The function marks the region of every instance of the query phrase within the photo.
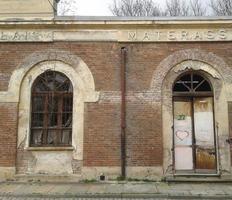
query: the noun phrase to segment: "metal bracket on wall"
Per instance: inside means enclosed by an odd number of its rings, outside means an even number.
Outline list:
[[[232,145],[232,138],[229,138],[225,141],[229,144]]]

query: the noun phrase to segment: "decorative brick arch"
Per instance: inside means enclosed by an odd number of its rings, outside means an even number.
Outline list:
[[[55,174],[72,174],[81,168],[83,159],[83,149],[84,127],[84,103],[89,102],[96,102],[99,98],[99,92],[95,92],[95,86],[92,74],[88,67],[79,57],[68,52],[51,50],[47,51],[37,52],[32,54],[22,62],[13,73],[10,82],[8,92],[0,94],[0,100],[6,102],[14,102],[19,103],[18,119],[17,150],[17,172],[23,174],[38,174],[42,173]],[[71,80],[73,87],[73,123],[72,127],[73,131],[72,136],[72,149],[61,149],[58,151],[42,149],[36,149],[29,147],[30,127],[30,121],[31,87],[38,76],[48,70],[53,70],[64,74]],[[50,160],[45,157],[50,155],[54,162],[46,163]],[[44,167],[48,165],[53,166],[50,168]],[[5,100],[1,97],[5,97]]]
[[[231,77],[232,71],[222,58],[219,57],[212,53],[208,53],[197,49],[189,50],[190,49],[176,52],[168,57],[163,61],[160,64],[154,73],[151,85],[151,90],[156,91],[158,98],[162,103],[163,139],[164,156],[163,165],[164,175],[172,174],[173,161],[172,156],[173,119],[172,96],[172,87],[174,82],[179,75],[189,70],[194,70],[199,71],[209,79],[213,86],[214,91],[215,107],[214,105],[215,113],[216,127],[218,139],[217,144],[220,153],[218,156],[219,160],[218,165],[219,172],[226,172],[230,171],[230,156],[229,147],[225,142],[228,137],[228,116],[226,90],[226,86],[231,85],[232,75]]]
[[[231,70],[227,64],[223,59],[216,55],[210,52],[206,52],[198,49],[187,49],[185,50],[181,50],[176,52],[169,56],[161,62],[154,72],[151,83],[150,87],[152,91],[159,91],[158,88],[161,90],[163,83],[163,81],[170,70],[175,66],[185,61],[197,61],[208,64],[209,65],[213,67],[221,76],[227,82],[232,82],[231,75],[230,77]],[[158,79],[156,78],[159,77]]]
[[[35,52],[28,56],[23,62],[19,64],[17,68],[13,73],[10,79],[9,85],[8,88],[8,92],[1,92],[0,95],[0,102],[2,98],[4,102],[19,102],[19,101],[20,90],[21,84],[25,76],[33,67],[42,62],[49,61],[59,61],[72,67],[75,72],[77,76],[82,82],[86,92],[85,93],[86,102],[91,101],[97,99],[99,95],[99,93],[95,92],[95,85],[93,76],[90,70],[84,61],[79,57],[78,56],[66,51],[52,50],[47,50],[45,51],[41,51]]]

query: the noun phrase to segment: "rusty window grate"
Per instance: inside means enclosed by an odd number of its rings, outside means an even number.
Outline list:
[[[53,71],[47,71],[39,76],[35,81],[32,88],[32,94],[31,123],[31,130],[30,145],[34,147],[37,146],[71,146],[72,138],[72,127],[73,105],[73,89],[71,81],[63,74],[59,72]]]
[[[174,96],[177,95],[185,94],[186,95],[203,95],[212,96],[213,94],[212,88],[208,80],[203,77],[203,76],[198,74],[194,72],[190,72],[179,77],[176,81],[173,88],[173,92]]]

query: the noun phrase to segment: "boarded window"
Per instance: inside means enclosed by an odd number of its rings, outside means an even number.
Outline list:
[[[58,72],[52,71],[47,71],[39,76],[35,81],[32,88],[32,96],[31,127],[31,137],[30,142],[31,146],[70,146],[71,144],[72,135],[73,95],[73,88],[71,83],[69,79],[63,74]]]

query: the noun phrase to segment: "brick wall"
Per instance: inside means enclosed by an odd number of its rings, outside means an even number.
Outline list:
[[[16,143],[17,123],[17,104],[11,103],[0,103],[0,167],[13,167],[15,166],[16,152]]]
[[[120,105],[111,103],[98,103],[94,104],[90,104],[85,106],[85,119],[84,142],[84,166],[115,166],[120,165],[120,140],[121,142],[120,135]]]
[[[112,43],[97,43],[59,42],[57,43],[29,43],[1,44],[0,49],[0,90],[3,91],[7,90],[8,81],[12,72],[21,62],[33,52],[51,49],[70,51],[83,59],[91,70],[95,80],[96,90],[101,92],[100,102],[85,104],[84,146],[84,166],[120,166],[120,61],[120,51],[122,44]],[[161,166],[162,162],[163,154],[161,102],[154,102],[144,101],[139,98],[132,98],[128,101],[127,114],[127,164],[130,166]],[[154,71],[163,59],[176,51],[184,49],[197,48],[207,52],[211,52],[221,57],[232,67],[232,47],[230,42],[203,42],[201,43],[147,43],[125,44],[128,49],[127,72],[127,89],[132,97],[136,93],[142,94],[150,88],[151,81]],[[14,165],[16,133],[16,125],[17,121],[15,104],[0,104],[0,122],[1,128],[0,135],[1,139],[0,154],[0,166]]]

